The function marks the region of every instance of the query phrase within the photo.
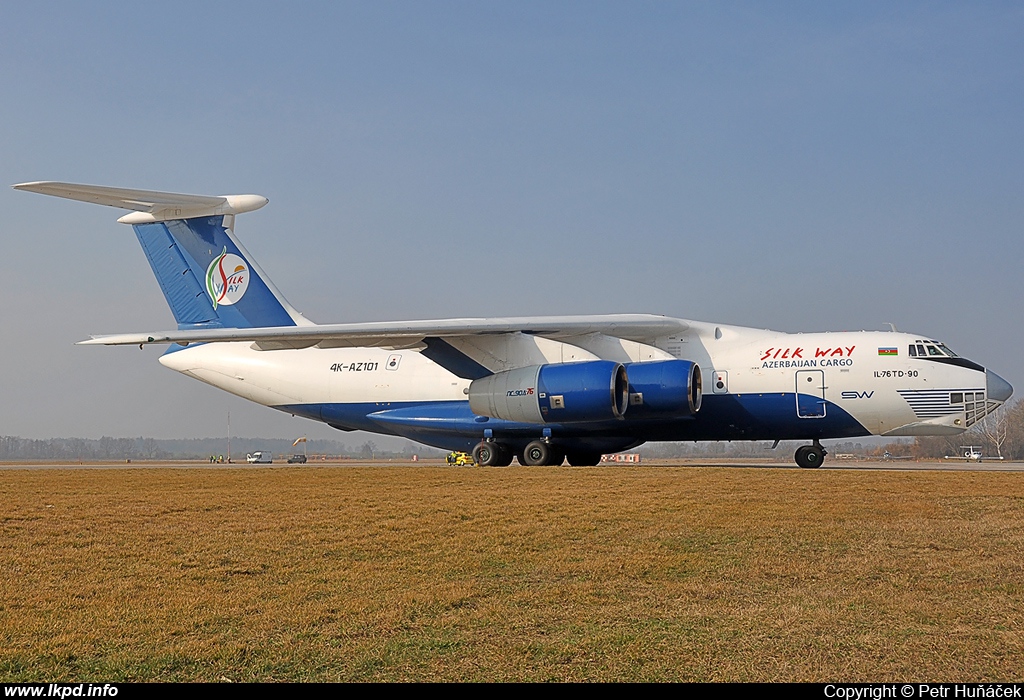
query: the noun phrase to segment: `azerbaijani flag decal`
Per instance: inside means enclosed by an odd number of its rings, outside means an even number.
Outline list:
[[[878,356],[898,356],[898,347],[878,347]]]

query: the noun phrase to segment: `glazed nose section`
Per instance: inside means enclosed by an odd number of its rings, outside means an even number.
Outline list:
[[[998,375],[990,370],[986,370],[986,391],[988,399],[1001,402],[1006,402],[1011,396],[1013,392],[1012,386],[1006,381]]]

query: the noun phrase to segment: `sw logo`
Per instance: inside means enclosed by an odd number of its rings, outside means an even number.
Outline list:
[[[845,391],[841,392],[841,399],[868,399],[872,397],[874,392],[872,391]]]
[[[226,246],[221,254],[213,260],[207,270],[206,277],[206,287],[215,309],[220,305],[228,306],[237,303],[244,295],[247,289],[249,280],[249,272],[245,262],[242,258],[236,255],[226,253]]]

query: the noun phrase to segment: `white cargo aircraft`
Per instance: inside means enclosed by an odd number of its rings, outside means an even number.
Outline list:
[[[1012,387],[995,373],[922,336],[895,332],[785,333],[649,315],[612,315],[458,319],[316,325],[290,306],[233,233],[235,215],[263,207],[268,200],[258,195],[199,196],[52,182],[33,182],[13,186],[18,189],[131,210],[117,221],[132,224],[177,323],[177,330],[92,337],[81,344],[126,345],[170,344],[159,360],[163,365],[254,402],[346,430],[362,430],[404,437],[449,450],[471,451],[480,465],[509,465],[514,456],[524,465],[597,465],[601,454],[629,449],[648,441],[751,440],[806,440],[794,456],[801,468],[820,467],[826,454],[819,440],[865,436],[953,435],[963,432],[1012,396]]]

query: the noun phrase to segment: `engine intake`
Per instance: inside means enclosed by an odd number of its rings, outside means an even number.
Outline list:
[[[667,418],[692,416],[699,411],[702,399],[702,376],[698,364],[687,360],[665,360],[630,364],[626,366],[629,380],[630,403],[629,418]]]
[[[501,372],[473,381],[469,388],[469,406],[475,414],[518,422],[537,423],[590,422],[622,418],[627,410],[629,399],[629,381],[625,367],[618,362],[599,360],[583,362],[532,366]]]

